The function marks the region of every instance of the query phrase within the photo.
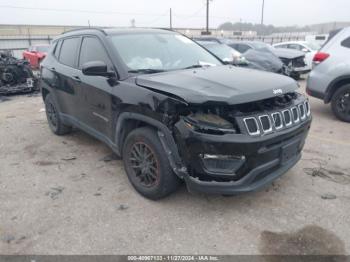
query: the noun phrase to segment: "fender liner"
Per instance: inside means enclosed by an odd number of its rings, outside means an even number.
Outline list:
[[[175,174],[182,178],[187,174],[187,168],[183,164],[181,160],[177,146],[173,137],[170,131],[167,126],[160,122],[152,118],[138,113],[128,112],[124,112],[119,115],[116,125],[115,141],[119,155],[121,155],[121,137],[120,135],[125,121],[130,120],[137,120],[145,123],[158,129],[157,133],[163,147],[167,155],[170,164]]]
[[[349,84],[350,82],[350,75],[343,75],[345,76],[338,77],[331,82],[327,88],[325,94],[324,99],[324,103],[326,103],[326,104],[330,102],[335,91],[335,89],[338,83],[344,81],[348,81]]]

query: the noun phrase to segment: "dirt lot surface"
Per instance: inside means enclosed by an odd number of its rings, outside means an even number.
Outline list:
[[[274,254],[305,253],[350,254],[350,141],[349,137],[350,125],[336,120],[329,107],[318,100],[310,99],[314,120],[301,161],[288,173],[260,192],[234,197],[191,195],[184,186],[175,194],[161,201],[155,202],[146,200],[134,191],[127,179],[121,161],[109,157],[112,152],[108,147],[80,131],[61,137],[53,135],[48,127],[41,97],[18,96],[0,103],[0,254],[195,254],[199,253],[214,254]]]

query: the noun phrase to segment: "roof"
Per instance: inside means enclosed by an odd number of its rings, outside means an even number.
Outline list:
[[[176,33],[176,32],[166,29],[143,28],[142,28],[77,28],[79,29],[74,29],[63,33],[59,36],[79,35],[80,34],[92,34],[98,32],[106,35],[127,34],[131,34],[152,33]]]
[[[274,44],[275,45],[290,44],[304,44],[308,42],[306,41],[285,41],[287,42],[282,42]]]

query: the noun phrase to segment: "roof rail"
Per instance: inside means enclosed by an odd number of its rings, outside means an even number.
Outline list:
[[[105,34],[106,36],[106,33],[103,28],[93,27],[80,27],[82,28],[77,28],[66,31],[61,34],[63,34],[77,31],[88,30],[97,30]]]

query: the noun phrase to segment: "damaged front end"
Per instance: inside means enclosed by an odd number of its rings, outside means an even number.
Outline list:
[[[17,59],[8,52],[0,52],[0,95],[4,95],[20,93],[28,93],[37,90],[37,81],[33,74],[28,62],[24,60]]]
[[[283,74],[298,79],[300,75],[300,74],[304,74],[309,72],[310,70],[307,66],[305,62],[305,56],[301,56],[301,57],[294,58],[292,59],[284,58],[280,58],[283,63]]]
[[[237,105],[228,105],[207,103],[202,105],[190,105],[177,109],[178,120],[172,128],[174,138],[182,161],[187,173],[183,176],[190,191],[199,191],[209,193],[234,194],[244,192],[253,191],[269,183],[292,167],[300,159],[301,153],[311,122],[311,117],[309,104],[305,97],[295,92],[291,92],[281,96]]]

